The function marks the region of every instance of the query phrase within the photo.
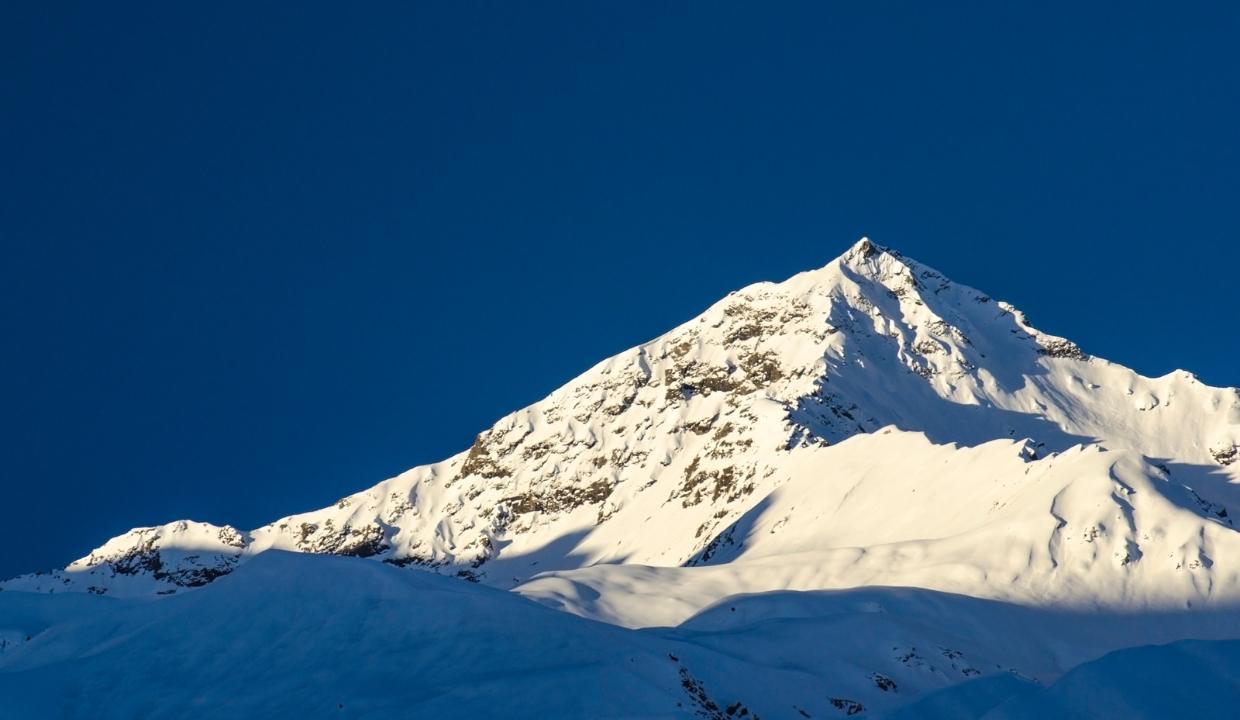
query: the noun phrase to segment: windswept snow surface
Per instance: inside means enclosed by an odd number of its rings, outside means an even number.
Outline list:
[[[1122,694],[1124,676],[1157,688],[1157,678],[1130,668],[1181,652],[1194,658],[1235,657],[1229,644],[1101,656],[1139,645],[1240,638],[1240,537],[1232,523],[1240,497],[1240,391],[1206,386],[1184,371],[1149,379],[1033,328],[1020,311],[864,239],[823,268],[734,292],[685,325],[601,363],[541,401],[499,420],[464,453],[392,478],[324,509],[286,517],[251,531],[184,521],[126,532],[63,569],[0,583],[0,681],[3,696],[20,698],[18,717],[93,717],[91,708],[117,708],[115,716],[292,715],[411,713],[415,716],[573,716],[828,717],[904,711],[961,718],[1088,702],[1071,669],[1091,667]],[[1239,701],[1235,665],[1221,662],[1197,711]]]
[[[392,718],[703,717],[824,718],[894,710],[908,702],[982,678],[1006,679],[1004,699],[1022,699],[1036,684],[1121,645],[1187,636],[1218,637],[1224,613],[1079,613],[1024,607],[909,588],[736,596],[674,629],[630,630],[561,613],[512,593],[449,578],[356,559],[273,551],[198,591],[160,599],[117,599],[70,594],[0,593],[0,613],[9,632],[32,637],[0,654],[0,716],[28,718]],[[1212,691],[1181,706],[1184,710],[1217,707],[1219,678],[1228,677],[1235,664],[1203,674],[1199,687]],[[1069,675],[1036,700],[1034,707],[1070,705],[1078,683]],[[1101,673],[1119,687],[1129,661]],[[1183,671],[1171,671],[1178,682],[1194,683]]]

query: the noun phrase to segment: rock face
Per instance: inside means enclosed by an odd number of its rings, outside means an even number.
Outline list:
[[[178,592],[206,584],[267,549],[358,556],[400,566],[414,566],[510,589],[538,574],[602,567],[711,565],[789,549],[764,547],[808,504],[784,502],[790,495],[836,497],[847,479],[832,471],[836,457],[862,476],[867,471],[845,447],[865,439],[874,458],[909,452],[948,467],[965,458],[994,463],[994,476],[1012,480],[1006,491],[940,482],[939,507],[969,507],[970,515],[947,524],[956,538],[994,525],[996,516],[1022,530],[1021,545],[1046,548],[1047,565],[1028,577],[1030,592],[1059,588],[1062,594],[1117,601],[1142,588],[1123,579],[1156,561],[1199,573],[1194,596],[1236,587],[1231,521],[1240,435],[1240,392],[1208,387],[1183,371],[1152,379],[1085,353],[1072,342],[1034,330],[1020,311],[864,239],[828,265],[778,283],[758,283],[731,294],[689,322],[597,365],[541,401],[485,429],[469,449],[440,463],[415,468],[317,511],[289,516],[248,532],[184,521],[129,531],[62,570],[7,580],[3,589],[89,592],[127,596]],[[827,512],[825,525],[798,529],[797,552],[864,548],[896,540],[858,529],[850,536],[839,516]],[[916,510],[926,495],[914,464],[899,470],[908,487],[851,511],[882,526],[885,507]],[[1086,544],[1114,562],[1115,584],[1056,584]],[[1010,579],[1001,573],[954,589],[992,596]],[[1095,518],[1076,517],[1076,496],[1100,499],[1107,510]],[[822,581],[824,587],[864,584],[865,576],[842,574]],[[1075,463],[1084,468],[1081,482],[1051,469]],[[1035,492],[1014,478],[1056,476]],[[1170,543],[1169,526],[1190,539]],[[778,529],[772,507],[789,516]]]

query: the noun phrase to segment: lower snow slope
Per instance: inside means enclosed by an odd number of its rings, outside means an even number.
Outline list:
[[[371,560],[275,551],[263,553],[191,593],[128,599],[73,593],[0,592],[0,694],[13,718],[340,717],[728,717],[812,718],[905,713],[903,717],[1032,717],[1050,707],[1056,716],[1113,717],[1088,710],[1104,695],[1074,680],[1073,670],[1118,649],[1182,640],[1240,638],[1240,540],[1224,503],[1236,503],[1231,470],[1152,461],[1135,452],[1090,445],[1035,458],[1027,443],[1003,440],[965,448],[931,443],[923,434],[886,429],[829,446],[801,448],[779,487],[735,520],[683,567],[610,564],[541,574],[511,592]],[[1239,699],[1230,664],[1201,679],[1212,692],[1179,699],[1177,708],[1208,718]],[[1108,691],[1123,694],[1129,676],[1156,688],[1163,651],[1151,651],[1116,669],[1102,660]]]
[[[1048,688],[1015,693],[982,717],[986,720],[1039,720],[1050,717],[1066,720],[1101,720],[1120,717],[1130,720],[1159,720],[1164,718],[1189,717],[1199,720],[1229,720],[1236,717],[1240,688],[1240,640],[1184,641],[1161,646],[1145,646],[1120,650],[1075,668]]]
[[[722,532],[684,567],[605,565],[543,574],[519,586],[517,592],[580,615],[631,626],[674,625],[711,603],[740,592],[860,587],[870,585],[920,587],[1032,605],[1084,608],[1176,608],[1240,603],[1240,537],[1226,507],[1240,507],[1240,489],[1231,470],[1154,462],[1132,451],[1085,446],[1033,460],[1024,442],[996,441],[971,448],[930,444],[923,435],[887,430],[804,452],[785,469],[790,478]]]
[[[158,600],[6,592],[0,595],[0,633],[18,640],[0,651],[0,718],[378,718],[405,717],[463,718],[822,718],[894,711],[969,680],[1018,678],[993,704],[1118,647],[1184,637],[1217,638],[1237,630],[1223,611],[1100,614],[1032,608],[920,590],[877,588],[843,592],[781,593],[736,597],[673,629],[629,630],[550,610],[512,593],[357,559],[271,552],[196,592]],[[1185,712],[1202,711],[1240,698],[1215,693],[1184,705]]]

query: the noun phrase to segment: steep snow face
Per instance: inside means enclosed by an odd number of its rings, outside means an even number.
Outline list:
[[[920,530],[941,541],[934,552],[969,538],[1003,537],[994,518],[1007,518],[1031,550],[1059,537],[1058,548],[1011,560],[1031,565],[1021,592],[1069,595],[1078,583],[1058,581],[1071,567],[1072,523],[1099,525],[1110,559],[1120,542],[1129,556],[1111,585],[1080,581],[1089,599],[1116,600],[1158,584],[1124,579],[1170,542],[1160,532],[1197,537],[1181,541],[1184,566],[1197,562],[1208,574],[1206,595],[1234,588],[1230,566],[1198,559],[1231,542],[1225,515],[1240,438],[1240,393],[1209,387],[1180,371],[1154,380],[1086,354],[1071,342],[1036,331],[1019,311],[864,239],[831,264],[780,283],[760,283],[735,292],[671,332],[601,363],[544,399],[495,423],[467,451],[438,464],[413,469],[321,510],[290,516],[247,533],[190,522],[130,531],[62,571],[8,580],[4,589],[87,591],[124,595],[172,592],[202,584],[269,549],[368,557],[398,565],[416,565],[503,587],[515,587],[537,574],[606,565],[676,566],[763,557],[786,551],[756,540],[734,546],[737,531],[770,520],[778,489],[836,497],[852,476],[828,471],[848,439],[890,427],[896,437],[920,432],[920,445],[860,445],[872,454],[913,453],[901,478],[915,483],[914,470],[956,446],[975,449],[1006,439],[1009,449],[980,452],[1005,477],[1038,468],[1025,463],[1086,445],[1103,446],[1123,478],[1107,481],[1110,470],[1089,463],[1079,489],[1066,471],[1045,472],[1056,492],[1014,481],[997,490],[959,482],[942,484],[935,503],[968,509],[941,526],[913,493],[874,501],[873,508],[889,507],[927,520]],[[898,525],[875,511],[862,523],[840,523],[840,514],[816,508],[831,525],[802,527],[796,548],[819,553],[913,541],[884,538]],[[1078,507],[1116,483],[1145,488],[1151,498],[1166,491],[1168,520],[1149,510],[1130,522],[1119,499],[1104,502],[1116,517],[1077,518]],[[976,565],[977,581],[939,582],[928,568],[891,580],[994,596],[1016,571],[992,572],[993,559]],[[1193,481],[1164,480],[1158,467],[1178,464]],[[866,574],[839,575],[822,587],[861,584]],[[979,495],[1006,513],[976,506]]]

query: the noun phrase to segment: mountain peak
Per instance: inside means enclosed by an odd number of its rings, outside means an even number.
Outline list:
[[[856,273],[884,284],[890,280],[895,279],[901,282],[910,282],[899,276],[912,276],[914,270],[923,271],[928,269],[892,248],[875,243],[867,237],[862,237],[827,267],[833,267]],[[929,275],[941,278],[938,272],[930,271]]]
[[[863,236],[846,251],[844,257],[866,259],[878,253],[884,252],[887,249],[876,245],[867,237]]]

